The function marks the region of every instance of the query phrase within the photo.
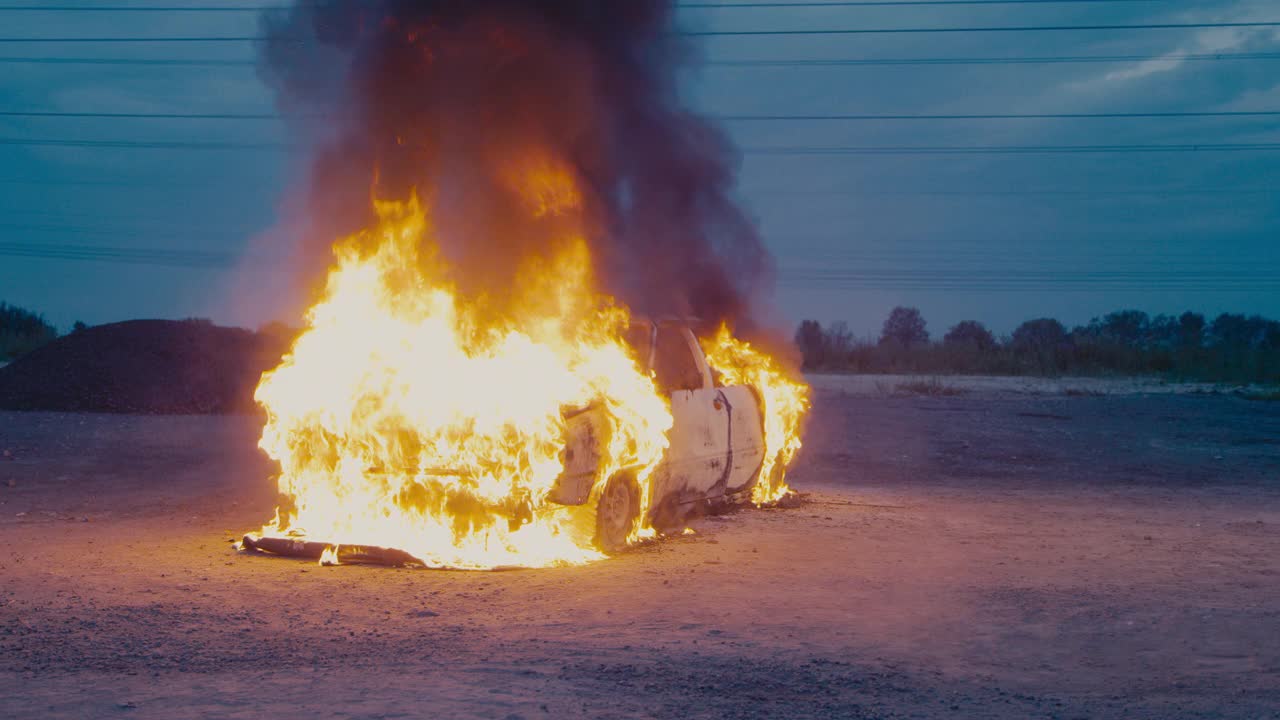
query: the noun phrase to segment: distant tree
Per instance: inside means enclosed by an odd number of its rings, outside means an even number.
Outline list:
[[[994,336],[981,322],[966,320],[955,325],[945,335],[943,341],[944,346],[980,352],[986,352],[994,348],[996,344]]]
[[[30,311],[0,302],[0,360],[11,360],[57,338],[57,330],[39,315]]]
[[[1178,317],[1178,344],[1185,348],[1198,348],[1203,345],[1206,325],[1205,317],[1201,314],[1187,311]]]
[[[73,333],[82,331],[89,327],[82,321],[78,320],[73,324],[72,331]]]
[[[1107,314],[1101,321],[1095,320],[1090,325],[1098,325],[1098,333],[1101,338],[1127,348],[1140,348],[1145,344],[1150,328],[1150,319],[1146,312],[1135,310],[1124,310]]]
[[[908,349],[928,343],[929,339],[925,321],[919,310],[913,307],[906,307],[898,306],[893,309],[883,325],[880,341],[881,344],[895,344],[903,348]]]
[[[1058,320],[1050,318],[1040,318],[1023,322],[1012,334],[1010,346],[1015,353],[1041,371],[1048,372],[1056,371],[1062,368],[1066,350],[1070,344],[1066,329]]]
[[[1102,316],[1069,331],[1052,317],[1023,322],[1007,339],[997,339],[978,321],[963,321],[950,328],[939,344],[930,344],[922,315],[915,308],[897,307],[886,320],[879,342],[857,342],[843,322],[824,327],[814,320],[806,320],[796,329],[795,342],[804,354],[806,368],[826,368],[875,373],[888,372],[1078,374],[1164,374],[1175,379],[1232,382],[1280,383],[1280,322],[1255,315],[1224,313],[1208,321],[1199,313],[1149,316],[1143,311],[1123,310]]]
[[[1179,346],[1179,323],[1176,317],[1169,315],[1161,314],[1151,318],[1147,332],[1145,343],[1149,348],[1157,348],[1166,350]]]
[[[1240,314],[1223,313],[1213,320],[1208,329],[1208,333],[1211,343],[1221,347],[1241,349],[1261,349],[1266,343],[1274,322],[1257,315],[1247,317]]]
[[[798,327],[795,336],[795,343],[802,353],[804,369],[811,369],[830,366],[842,366],[846,363],[854,345],[852,334],[845,322],[837,322],[825,329],[815,320],[803,320]]]
[[[804,369],[813,369],[822,365],[825,359],[825,335],[820,323],[814,320],[803,320],[798,326],[795,336],[795,343],[802,355]]]
[[[830,361],[842,362],[853,348],[853,335],[844,321],[838,321],[824,331],[826,355]]]

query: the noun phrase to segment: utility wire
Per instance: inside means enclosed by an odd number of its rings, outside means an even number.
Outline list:
[[[683,31],[679,34],[696,37],[717,36],[799,36],[889,34],[957,33],[1098,31],[1212,28],[1255,28],[1280,26],[1280,22],[1262,22],[1182,23],[1107,24],[1089,25],[992,26],[960,27],[905,28],[814,29],[810,30],[743,30]]]
[[[746,195],[759,196],[765,199],[776,197],[802,197],[819,199],[825,197],[874,197],[893,196],[916,197],[1079,197],[1154,197],[1276,195],[1280,194],[1280,188],[1241,187],[1167,188],[1133,189],[1129,188],[1051,189],[938,189],[934,188],[904,189],[863,188],[853,189],[827,189],[763,188],[743,187],[738,190]],[[223,178],[207,182],[135,180],[60,180],[17,178],[0,178],[0,185],[18,186],[95,188],[130,191],[140,189],[154,189],[205,192],[215,188],[222,189],[228,186],[246,187],[245,178]]]
[[[23,5],[1,5],[0,12],[86,12],[101,13],[124,12],[189,12],[210,13],[259,12],[269,10],[290,10],[290,5],[226,6],[115,6],[53,5],[45,6]]]
[[[1270,290],[1280,287],[1280,279],[1273,274],[1254,276],[1220,272],[1168,274],[1157,271],[1041,271],[1005,273],[941,272],[894,270],[837,273],[790,272],[784,269],[780,274],[781,284],[795,288],[836,290],[881,289],[1000,291],[1165,289],[1193,291]],[[85,261],[202,269],[226,270],[235,267],[239,258],[242,267],[271,271],[273,259],[240,257],[230,252],[165,250],[151,248],[0,242],[0,256],[66,261]]]
[[[712,60],[705,62],[704,66],[747,67],[807,67],[937,65],[999,65],[1145,62],[1161,60],[1176,61],[1263,60],[1280,60],[1280,53],[1243,53],[1181,54],[1173,53],[1162,55],[1057,56],[1023,57],[936,57],[914,58],[852,58],[848,59]]]
[[[1252,22],[1167,23],[1072,25],[936,27],[813,29],[781,30],[731,30],[679,31],[675,34],[695,37],[804,36],[830,36],[884,34],[990,33],[1009,32],[1129,31],[1140,30],[1280,27],[1280,20]],[[0,43],[223,43],[258,42],[270,40],[290,41],[286,38],[269,38],[265,36],[191,36],[153,37],[0,37]],[[291,42],[304,42],[296,39]]]
[[[859,0],[854,1],[818,2],[765,2],[755,3],[737,2],[715,3],[678,3],[676,7],[705,9],[716,8],[820,8],[906,6],[942,6],[1001,5],[1098,4],[1136,2],[1150,2],[1165,3],[1169,0]]]
[[[74,245],[52,245],[14,242],[0,242],[0,255],[75,260],[100,260],[118,262],[194,267],[230,267],[236,259],[232,254],[223,252],[175,251],[145,248]]]
[[[244,231],[219,230],[206,227],[187,228],[171,227],[166,228],[158,227],[113,228],[99,225],[87,226],[76,226],[21,223],[0,223],[0,231],[59,233],[100,236],[133,236],[141,234],[154,234],[213,237],[225,237],[244,233]]]
[[[1260,117],[1280,115],[1280,111],[1189,111],[1185,112],[1113,112],[1091,113],[993,113],[971,114],[845,114],[823,115],[715,115],[719,120],[734,121],[900,121],[923,120],[1011,120],[1034,119],[1104,119],[1137,118],[1155,119],[1209,117]]]
[[[752,3],[738,2],[716,3],[678,3],[675,7],[685,9],[725,9],[780,8],[788,9],[877,7],[898,6],[958,6],[991,5],[1101,4],[1123,2],[1161,2],[1165,0],[862,0],[839,2],[772,2]],[[51,6],[5,5],[0,7],[0,11],[13,12],[161,12],[255,12],[290,9],[290,5],[224,6],[82,6],[55,5]]]
[[[157,181],[113,180],[106,181],[29,179],[23,178],[16,179],[0,178],[0,185],[67,187],[123,189],[127,190],[148,189],[206,191],[212,187],[220,185],[234,185],[238,187],[247,187],[246,178],[226,179],[201,183],[192,183],[188,181],[161,182]],[[261,179],[255,176],[255,180]]]
[[[846,155],[976,155],[1121,153],[1274,151],[1280,149],[1280,143],[1246,143],[1224,144],[1205,143],[1201,144],[1164,144],[1032,146],[841,146],[819,147],[766,147],[744,148],[743,153],[759,155],[802,155],[806,156],[825,155],[837,156]]]
[[[1012,120],[1035,119],[1122,119],[1127,118],[1158,119],[1214,117],[1265,117],[1280,116],[1280,111],[1188,111],[1184,112],[1113,112],[1091,113],[1027,113],[933,114],[843,114],[821,115],[711,115],[717,119],[736,122],[759,121],[902,121],[925,120]],[[262,121],[280,119],[286,116],[276,113],[142,113],[0,110],[0,117],[122,119],[205,120]]]
[[[761,155],[832,155],[981,155],[1102,153],[1211,152],[1267,151],[1280,150],[1280,143],[1185,143],[1179,144],[1076,145],[978,146],[839,146],[817,147],[791,146],[743,148],[743,153]],[[210,150],[286,150],[297,146],[282,143],[258,142],[96,140],[0,137],[0,146],[40,146],[115,149]]]
[[[284,116],[277,113],[128,113],[102,112],[66,112],[44,111],[0,111],[0,117],[59,118],[137,119],[229,120],[270,120],[279,119]]]
[[[97,65],[163,66],[256,66],[256,62],[251,60],[191,59],[169,58],[146,59],[142,58],[87,58],[65,57],[0,57],[0,63],[9,64]]]
[[[281,143],[261,142],[175,141],[95,140],[0,137],[0,146],[30,146],[117,149],[207,150],[285,150],[295,146]]]
[[[709,67],[817,67],[870,66],[959,65],[1004,65],[1145,62],[1160,60],[1193,62],[1210,61],[1280,60],[1280,52],[1258,52],[1254,53],[1219,53],[1140,55],[1005,57],[934,57],[815,59],[772,59],[708,60],[702,64]],[[258,63],[252,59],[122,58],[60,57],[0,56],[0,64],[103,65],[202,67],[253,67]]]
[[[899,190],[865,189],[840,190],[822,189],[806,190],[789,188],[780,189],[740,188],[743,194],[753,196],[758,200],[779,197],[793,198],[800,197],[819,199],[825,197],[874,197],[895,196],[918,197],[1154,197],[1274,195],[1280,195],[1280,188],[1241,188],[1235,189],[1215,188],[1163,189],[1090,189],[1082,190],[1060,189],[1034,190],[992,190],[970,189],[960,190],[912,189]]]

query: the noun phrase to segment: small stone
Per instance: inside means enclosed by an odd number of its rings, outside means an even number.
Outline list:
[[[17,484],[15,479],[9,479],[7,482],[7,486],[11,488],[12,488],[16,487],[16,483]]]

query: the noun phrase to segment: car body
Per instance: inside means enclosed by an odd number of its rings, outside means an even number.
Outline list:
[[[564,453],[565,469],[549,499],[566,506],[597,502],[596,545],[607,551],[619,549],[633,535],[638,522],[665,532],[683,529],[683,521],[692,513],[745,501],[758,479],[765,453],[763,414],[757,392],[748,386],[727,386],[719,382],[688,322],[680,320],[634,320],[628,338],[646,371],[651,372],[660,391],[668,396],[673,422],[665,455],[649,477],[649,497],[642,499],[634,468],[628,468],[607,479],[600,477],[600,448],[609,430],[603,411],[590,407],[566,416],[568,431]]]

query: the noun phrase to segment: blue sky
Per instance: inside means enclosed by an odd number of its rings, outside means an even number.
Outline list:
[[[947,146],[1171,145],[1280,142],[1280,116],[997,120],[725,121],[744,152],[739,193],[778,258],[778,322],[846,320],[857,334],[873,333],[892,305],[918,305],[936,334],[962,319],[979,318],[1001,333],[1030,317],[1055,316],[1072,325],[1121,306],[1157,312],[1258,312],[1280,318],[1280,151],[912,155],[770,154],[768,148]],[[37,309],[63,328],[78,318],[93,324],[131,318],[204,316],[249,326],[289,313],[280,300],[289,284],[288,253],[272,230],[303,160],[281,150],[49,146],[24,144],[30,140],[283,144],[288,135],[279,121],[0,117],[0,299]],[[1117,31],[726,37],[706,38],[703,53],[712,63],[685,81],[693,105],[714,115],[993,114],[1280,111],[1280,59],[1186,60],[1187,54],[1280,53],[1280,28],[1197,28]],[[252,44],[0,43],[0,57],[231,61],[220,66],[0,63],[0,111],[155,113],[273,113],[272,98],[255,73]],[[685,9],[681,15],[691,29],[717,30],[1074,25],[1280,21],[1275,1],[1114,0],[1044,4],[883,7]],[[258,33],[254,13],[0,12],[2,37],[241,36]],[[1086,63],[851,65],[743,65],[725,61],[1119,56],[1149,59]],[[196,268],[84,260],[84,245],[120,258],[120,247],[209,252]],[[164,5],[232,5],[201,0],[165,0]]]

